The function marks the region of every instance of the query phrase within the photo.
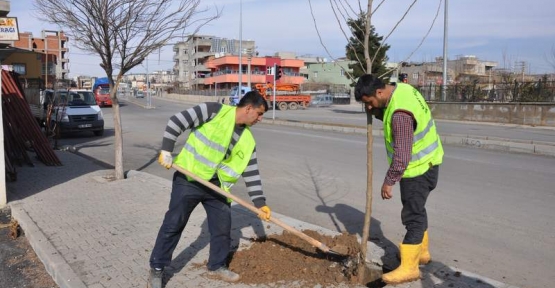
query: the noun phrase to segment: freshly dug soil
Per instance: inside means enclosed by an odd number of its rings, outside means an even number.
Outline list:
[[[297,236],[286,231],[280,235],[271,235],[264,239],[252,239],[253,243],[249,248],[239,250],[233,256],[229,266],[231,270],[241,275],[241,282],[248,284],[288,283],[293,282],[300,283],[304,286],[313,286],[318,284],[324,287],[357,283],[357,266],[360,246],[355,235],[343,234],[333,237],[320,234],[312,230],[305,230],[302,232],[323,243],[334,251],[347,253],[349,257],[338,257],[322,252]],[[367,268],[366,277],[368,282],[373,281],[371,273]]]

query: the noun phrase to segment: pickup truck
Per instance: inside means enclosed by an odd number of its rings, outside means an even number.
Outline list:
[[[104,132],[104,123],[103,114],[101,108],[97,105],[94,94],[88,90],[42,90],[39,94],[34,96],[40,98],[33,101],[29,101],[32,114],[42,126],[51,125],[51,127],[58,124],[61,133],[69,133],[85,131],[92,131],[95,136],[102,136]],[[47,125],[47,113],[49,105],[52,109],[51,120]]]

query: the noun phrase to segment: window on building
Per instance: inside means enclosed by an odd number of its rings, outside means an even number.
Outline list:
[[[318,73],[316,70],[313,75],[314,78],[318,78]]]
[[[419,78],[419,74],[417,73],[413,73],[412,76],[412,78],[417,80]]]
[[[272,74],[273,70],[273,66],[267,66],[266,69],[266,74],[269,75],[274,75]]]
[[[345,73],[344,69],[341,69],[340,71],[340,75],[343,76],[345,75]]]
[[[22,63],[14,63],[12,64],[13,68],[13,71],[21,75],[26,75],[26,65]]]

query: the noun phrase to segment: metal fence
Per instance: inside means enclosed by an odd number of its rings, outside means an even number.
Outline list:
[[[548,102],[550,103],[555,102],[555,81],[548,81],[538,80],[540,81],[521,82],[515,81],[504,83],[496,83],[486,84],[475,82],[467,84],[456,84],[446,86],[445,97],[442,97],[442,85],[438,85],[432,84],[416,87],[427,101],[450,102]]]

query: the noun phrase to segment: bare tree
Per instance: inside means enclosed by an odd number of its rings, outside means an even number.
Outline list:
[[[99,56],[101,60],[100,66],[105,71],[110,83],[110,95],[113,103],[115,138],[115,178],[119,180],[124,179],[123,166],[123,143],[120,110],[116,92],[123,75],[130,70],[140,64],[148,55],[166,45],[177,36],[183,36],[187,30],[189,35],[195,34],[204,25],[220,16],[221,11],[216,7],[214,15],[202,16],[209,13],[207,9],[199,9],[200,0],[35,0],[34,5],[37,10],[37,17],[43,21],[57,25],[64,30],[69,31],[68,35],[75,40],[75,46],[82,50]]]
[[[400,18],[389,32],[382,40],[378,49],[374,49],[374,54],[370,54],[370,44],[372,35],[372,17],[387,0],[380,0],[377,6],[373,7],[373,0],[366,0],[366,6],[364,0],[354,1],[356,5],[351,5],[349,1],[329,0],[331,9],[332,9],[339,27],[348,44],[347,46],[352,46],[349,40],[350,34],[364,32],[364,42],[359,44],[364,45],[364,59],[358,59],[358,63],[366,73],[371,73],[374,62],[378,57],[380,50],[387,46],[385,43],[409,13],[418,0],[413,0],[406,8]],[[372,114],[366,109],[367,114],[367,197],[365,216],[362,236],[361,241],[361,250],[359,263],[364,264],[366,259],[367,245],[370,232],[370,225],[372,210],[372,195],[373,187],[372,183],[373,171],[373,155]],[[429,34],[439,14],[439,9],[443,0],[439,0],[438,8],[435,16],[432,21],[428,30],[421,41],[409,55],[402,62],[407,61],[422,44]],[[330,58],[333,58],[328,49],[322,40],[312,8],[311,0],[308,0],[315,27],[321,44],[324,48]],[[364,19],[364,25],[357,28],[356,25],[349,30],[344,28],[349,19],[357,19],[360,18]],[[358,276],[359,282],[363,282],[365,278],[365,265],[359,265],[358,270]],[[383,77],[389,73],[390,71],[378,76]],[[355,49],[354,46],[349,49]],[[356,79],[350,79],[354,82]]]

